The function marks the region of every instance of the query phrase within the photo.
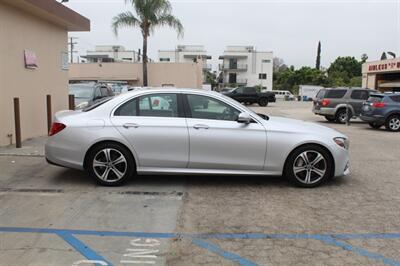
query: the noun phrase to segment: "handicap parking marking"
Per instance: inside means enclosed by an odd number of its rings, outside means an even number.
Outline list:
[[[257,264],[234,253],[223,250],[219,246],[206,241],[214,239],[226,240],[247,239],[263,239],[267,240],[280,239],[309,239],[318,240],[327,245],[338,247],[342,249],[373,260],[382,262],[387,265],[400,266],[400,261],[388,258],[381,254],[372,252],[362,248],[356,247],[345,242],[345,240],[364,239],[362,240],[375,239],[400,239],[400,233],[374,233],[352,234],[269,234],[259,233],[203,234],[165,233],[132,232],[112,231],[79,230],[17,227],[0,227],[0,232],[25,233],[53,234],[58,236],[80,253],[88,260],[75,261],[75,265],[81,265],[87,263],[94,263],[98,265],[113,265],[94,250],[80,240],[77,236],[124,237],[135,237],[130,241],[131,247],[126,249],[127,253],[123,255],[128,259],[121,259],[120,264],[136,264],[140,262],[135,259],[140,258],[150,259],[144,264],[153,264],[156,262],[149,260],[157,257],[159,243],[159,239],[185,238],[191,240],[192,243],[201,248],[205,249],[226,259],[244,266],[253,266]]]

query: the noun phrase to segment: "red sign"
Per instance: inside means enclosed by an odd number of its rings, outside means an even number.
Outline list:
[[[38,68],[37,59],[36,54],[32,51],[28,50],[24,50],[24,56],[25,64],[25,68],[30,69],[34,69]]]

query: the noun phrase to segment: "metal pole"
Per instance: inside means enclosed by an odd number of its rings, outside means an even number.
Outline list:
[[[69,110],[75,110],[75,100],[74,95],[69,95]]]
[[[52,114],[51,99],[51,95],[47,95],[46,97],[47,113],[47,123],[48,131],[49,133],[52,125]]]
[[[20,115],[20,109],[19,98],[15,97],[17,98],[14,98],[14,109],[15,127],[15,132],[16,144],[16,148],[20,148],[22,147],[21,142],[21,134]]]
[[[346,117],[347,115],[346,124],[348,126],[350,126],[350,119],[349,104],[349,100],[347,100],[346,103]]]

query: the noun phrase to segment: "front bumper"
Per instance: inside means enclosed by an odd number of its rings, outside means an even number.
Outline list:
[[[349,151],[340,147],[336,146],[332,146],[331,149],[335,164],[335,169],[334,176],[337,177],[350,175],[351,171],[350,170],[350,160]]]

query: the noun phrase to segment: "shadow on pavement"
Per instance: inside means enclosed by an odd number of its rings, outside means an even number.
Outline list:
[[[285,188],[290,187],[294,187],[285,177],[277,176],[264,176],[212,175],[138,175],[130,179],[121,187],[130,188],[137,186],[161,187],[168,186],[183,185],[187,187],[205,187],[210,186],[214,187],[218,186],[241,187],[245,186],[248,187],[256,186],[271,187],[280,187]],[[65,185],[99,186],[89,175],[82,171],[68,169],[64,169],[57,174],[54,175],[51,182],[60,186]],[[341,177],[337,178],[334,178],[325,183],[322,187],[327,186],[341,186],[347,182],[347,177]]]

